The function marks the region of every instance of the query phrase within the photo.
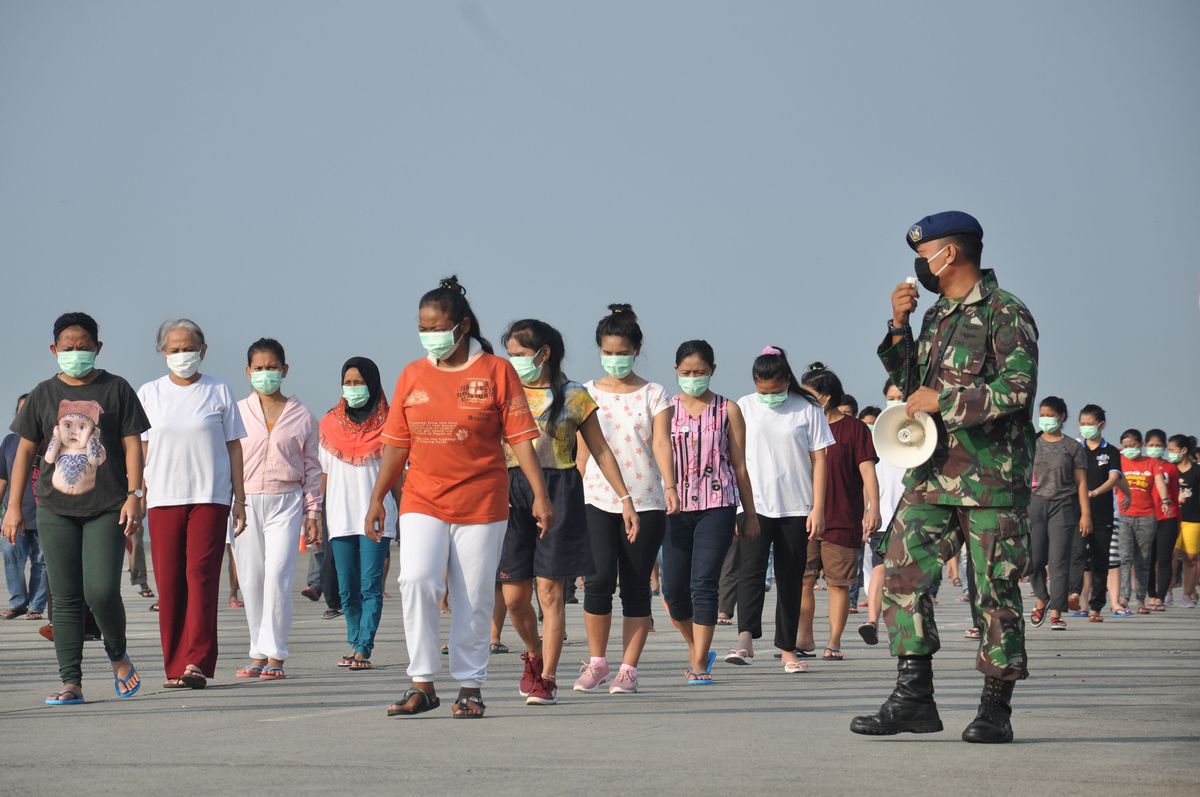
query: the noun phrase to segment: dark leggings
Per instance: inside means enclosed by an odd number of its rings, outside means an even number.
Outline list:
[[[1105,607],[1107,588],[1107,579],[1109,568],[1110,547],[1113,531],[1113,520],[1109,518],[1098,518],[1093,509],[1093,532],[1086,538],[1077,533],[1072,538],[1072,558],[1070,570],[1070,593],[1081,594],[1083,585],[1083,574],[1086,568],[1091,574],[1091,590],[1087,600],[1090,610],[1098,612]]]
[[[703,626],[712,626],[716,624],[718,584],[723,563],[733,538],[736,508],[731,506],[700,511],[684,512],[667,518],[667,530],[663,547],[662,586],[670,615],[676,621],[690,621]]]
[[[110,662],[122,659],[126,652],[126,615],[120,592],[121,578],[125,554],[123,528],[118,524],[119,512],[114,511],[86,518],[60,516],[40,507],[37,511],[37,524],[44,552],[54,605],[54,642],[62,683],[81,685],[85,604],[94,612]]]
[[[614,595],[619,578],[623,616],[633,618],[649,617],[651,613],[650,578],[665,533],[665,510],[639,512],[639,532],[634,542],[630,542],[626,534],[622,515],[601,510],[589,504],[586,508],[587,524],[594,564],[594,574],[585,580],[584,612],[595,615],[608,615],[612,613]]]
[[[802,579],[807,565],[807,517],[772,518],[759,515],[760,536],[754,540],[740,539],[741,564],[738,579],[738,633],[749,632],[755,640],[762,636],[761,620],[765,596],[765,577],[772,544],[774,545],[774,572],[777,595],[775,631],[775,646],[781,650],[790,651],[795,649],[800,616]]]
[[[1151,596],[1160,600],[1164,599],[1171,589],[1172,565],[1176,543],[1180,532],[1180,520],[1176,518],[1157,520],[1154,544],[1156,567],[1151,569],[1149,589]]]

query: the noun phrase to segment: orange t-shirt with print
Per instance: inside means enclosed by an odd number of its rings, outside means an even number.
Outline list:
[[[517,373],[507,360],[483,352],[460,370],[441,370],[425,358],[409,363],[398,379],[391,410],[381,436],[385,444],[410,450],[408,471],[403,486],[400,513],[420,513],[459,525],[494,523],[508,518],[508,472],[502,443],[512,444],[538,438],[539,433]]]

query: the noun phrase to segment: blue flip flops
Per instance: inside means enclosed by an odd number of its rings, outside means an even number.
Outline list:
[[[114,671],[114,690],[118,698],[125,699],[132,697],[137,694],[141,686],[141,680],[134,686],[132,690],[126,691],[122,691],[137,674],[137,670],[130,659],[126,658],[130,665],[130,673],[124,678],[118,677]]]
[[[70,690],[62,690],[53,696],[45,699],[45,704],[53,706],[74,705],[82,704],[86,702],[80,693]]]

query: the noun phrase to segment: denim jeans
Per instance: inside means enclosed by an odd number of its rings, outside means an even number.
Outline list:
[[[371,655],[382,612],[383,568],[391,542],[387,537],[376,543],[363,534],[331,538],[330,542],[334,563],[337,569],[341,603],[347,628],[347,641],[354,651],[369,659]]]
[[[1136,597],[1139,603],[1145,603],[1147,592],[1149,588],[1150,572],[1154,559],[1154,548],[1156,533],[1156,521],[1153,516],[1143,517],[1134,517],[1122,515],[1120,519],[1119,543],[1121,556],[1120,575],[1120,599],[1123,606],[1128,604],[1132,589],[1131,578],[1137,576]]]
[[[10,608],[27,608],[31,611],[42,612],[46,609],[48,581],[45,572],[45,565],[39,537],[36,529],[27,529],[25,533],[18,534],[14,543],[3,541],[3,554],[5,575],[10,595]],[[25,570],[27,561],[29,565],[29,577],[27,582],[25,576]]]
[[[736,510],[733,506],[700,511],[684,512],[668,517],[663,549],[662,582],[663,592],[671,617],[677,621],[692,620],[696,625],[715,626],[718,609],[718,585],[721,569],[733,538]]]

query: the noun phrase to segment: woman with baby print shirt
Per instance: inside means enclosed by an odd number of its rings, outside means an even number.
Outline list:
[[[83,703],[82,668],[85,599],[95,616],[114,675],[114,691],[119,698],[131,697],[140,689],[140,679],[126,652],[126,617],[119,590],[127,536],[140,530],[142,519],[142,454],[139,436],[151,426],[136,395],[124,379],[94,367],[101,345],[96,321],[84,313],[67,313],[55,321],[51,348],[61,372],[36,386],[11,427],[21,438],[10,476],[9,488],[14,495],[22,495],[35,465],[40,469],[35,492],[38,500],[36,520],[54,596],[54,641],[62,687],[44,699],[49,706]],[[23,529],[24,519],[21,501],[9,502],[1,531],[10,544]],[[35,456],[44,443],[46,449],[35,464]]]

